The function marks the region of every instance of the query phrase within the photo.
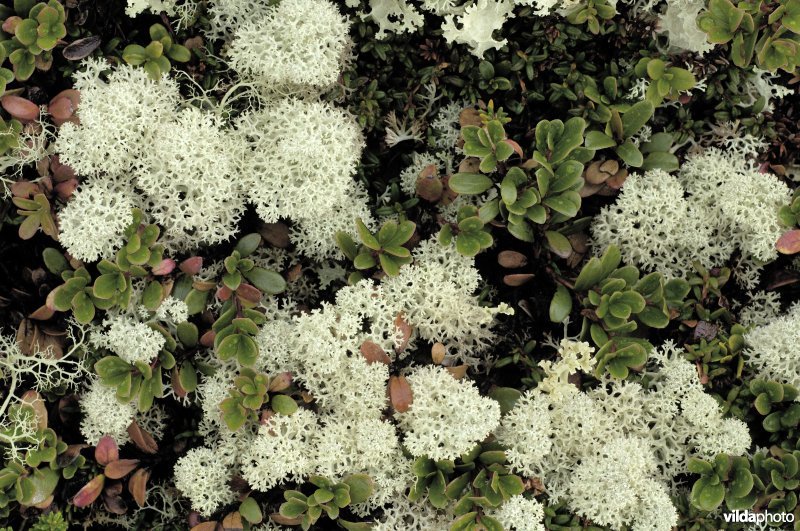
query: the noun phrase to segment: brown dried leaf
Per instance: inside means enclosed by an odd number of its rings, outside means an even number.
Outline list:
[[[431,352],[432,361],[437,364],[441,364],[445,357],[446,353],[446,349],[444,345],[440,342],[436,342],[432,347]]]
[[[142,451],[149,454],[156,454],[158,451],[158,445],[150,434],[144,430],[134,421],[129,426],[127,430],[128,433],[135,445]]]
[[[74,496],[72,501],[75,506],[80,508],[89,506],[100,496],[105,482],[105,476],[101,474],[91,480]]]
[[[219,525],[217,521],[207,521],[209,522],[204,522],[197,525],[191,528],[191,531],[216,531]]]
[[[240,513],[238,511],[229,514],[225,516],[222,523],[224,531],[243,531],[244,527]]]
[[[406,412],[413,403],[413,393],[409,383],[404,376],[392,376],[389,381],[389,392],[390,400],[395,411],[402,413]]]
[[[40,307],[28,316],[32,319],[44,321],[48,320],[54,316],[55,312],[53,308],[49,308],[46,304]]]
[[[100,439],[95,449],[95,459],[97,463],[103,466],[107,465],[119,459],[119,449],[117,444],[111,436],[106,435]]]
[[[528,262],[527,257],[523,254],[516,251],[504,250],[499,253],[497,260],[502,267],[510,269],[514,269],[524,267]]]
[[[280,222],[275,223],[266,223],[262,225],[258,232],[263,237],[265,241],[278,248],[284,248],[288,247],[290,242],[289,235],[289,230],[288,226]]]
[[[459,116],[459,122],[461,127],[472,125],[475,126],[481,126],[482,124],[480,114],[478,110],[472,107],[469,107],[462,110]]]
[[[282,515],[278,513],[274,513],[270,515],[270,519],[274,522],[281,525],[285,525],[289,526],[300,525],[301,521],[300,517],[296,518],[289,518]]]
[[[379,362],[390,366],[391,362],[389,357],[381,347],[372,341],[366,340],[360,347],[360,352],[367,361],[368,364]]]
[[[399,353],[403,352],[406,348],[410,340],[413,330],[413,328],[406,322],[402,313],[399,313],[396,318],[394,322],[396,327],[402,334],[403,338],[400,344],[395,347],[395,351]]]
[[[78,61],[87,57],[101,44],[101,40],[100,36],[95,35],[79,39],[66,46],[62,52],[65,59],[72,61]]]
[[[534,278],[534,274],[527,273],[525,274],[516,274],[504,275],[503,280],[504,284],[514,287],[518,287],[523,285],[527,283]]]
[[[446,367],[446,369],[454,378],[458,380],[463,378],[466,374],[468,366],[466,365],[461,365],[457,366],[451,367]]]
[[[119,482],[113,482],[106,487],[103,492],[103,499],[106,509],[113,514],[124,515],[127,511],[127,505],[124,500],[120,496],[123,490],[123,485]]]
[[[271,378],[270,383],[268,388],[269,392],[280,392],[286,389],[291,385],[292,379],[292,372],[281,372]]]
[[[106,476],[111,479],[120,479],[127,475],[138,467],[139,463],[139,459],[120,459],[106,464],[104,472]]]
[[[146,469],[138,469],[131,477],[128,482],[128,489],[139,507],[144,507],[146,502],[147,488],[147,482],[150,476],[150,471]]]

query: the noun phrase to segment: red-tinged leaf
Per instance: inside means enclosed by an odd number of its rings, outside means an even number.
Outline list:
[[[54,298],[56,293],[56,289],[54,289],[49,292],[46,298],[45,305],[48,309],[54,312],[58,310],[55,307]]]
[[[29,181],[18,181],[10,184],[10,191],[14,197],[23,198],[28,198],[32,197],[36,194],[41,192],[40,187],[36,183]]]
[[[13,117],[24,123],[33,121],[39,118],[39,106],[31,101],[19,96],[11,95],[7,95],[0,100],[3,108]]]
[[[99,497],[102,492],[105,481],[105,476],[101,474],[97,476],[87,483],[73,498],[73,504],[77,507],[82,508],[90,505]]]
[[[120,495],[122,492],[122,485],[118,482],[114,482],[103,490],[103,501],[106,509],[113,514],[124,515],[127,511],[127,505]]]
[[[120,459],[106,464],[104,474],[110,479],[121,479],[137,468],[139,464],[139,460],[135,459]]]
[[[106,435],[100,439],[95,449],[95,459],[99,465],[104,466],[119,459],[119,449],[117,444],[111,436]]]
[[[150,471],[146,469],[138,469],[131,477],[128,482],[128,489],[136,502],[140,507],[144,507],[146,502],[147,486],[147,482],[150,476]]]
[[[257,288],[249,284],[242,282],[236,290],[237,295],[241,298],[256,305],[260,301],[263,295],[261,291]]]
[[[161,276],[168,275],[174,270],[176,266],[176,262],[171,259],[167,258],[162,260],[160,263],[151,270],[154,275]]]
[[[205,347],[210,348],[214,346],[215,338],[216,334],[213,330],[209,330],[203,334],[200,339],[200,344]]]
[[[381,347],[372,341],[366,340],[360,347],[360,352],[366,360],[369,365],[376,362],[383,363],[387,365],[391,365],[391,361],[389,357]]]
[[[216,296],[219,300],[223,301],[227,301],[231,297],[232,293],[230,289],[226,286],[222,285],[224,286],[219,287],[217,291]]]
[[[59,183],[55,186],[55,190],[60,199],[66,200],[70,198],[76,190],[78,186],[78,182],[77,179],[72,179]]]
[[[29,315],[29,318],[37,320],[46,321],[53,317],[55,313],[54,309],[49,308],[47,305],[43,305]]]
[[[180,398],[184,398],[189,394],[182,386],[180,382],[180,377],[177,365],[172,369],[171,374],[171,384],[175,394]]]
[[[158,445],[150,434],[144,430],[134,421],[129,426],[127,430],[128,433],[135,445],[142,451],[149,454],[156,454],[158,451]]]
[[[292,379],[292,372],[283,372],[276,375],[271,378],[269,386],[268,391],[274,393],[280,392],[286,389],[291,385]]]
[[[392,405],[395,411],[402,413],[407,412],[413,402],[413,392],[406,378],[402,376],[391,376],[389,383],[389,394]]]
[[[800,229],[794,229],[783,234],[778,240],[776,246],[779,253],[786,254],[795,254],[800,252]]]
[[[203,264],[203,258],[199,256],[194,256],[184,260],[180,263],[179,268],[182,272],[188,275],[194,275],[200,272],[202,268]]]
[[[46,429],[48,425],[48,413],[44,401],[39,393],[34,390],[29,390],[24,393],[21,398],[21,402],[32,407],[34,411],[37,421],[37,425],[39,429]]]
[[[503,141],[510,145],[520,158],[524,158],[523,150],[519,144],[513,140],[509,139],[506,139]]]
[[[396,318],[394,323],[396,327],[402,334],[402,339],[399,345],[395,347],[395,351],[399,353],[403,352],[406,348],[410,340],[413,330],[413,328],[406,322],[402,313],[399,313]]]

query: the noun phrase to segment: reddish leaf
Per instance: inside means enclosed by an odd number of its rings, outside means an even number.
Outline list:
[[[222,301],[226,301],[230,298],[232,293],[230,289],[226,286],[223,285],[218,288],[216,295],[217,298]]]
[[[243,299],[256,305],[261,299],[263,295],[261,291],[257,288],[249,284],[245,283],[241,283],[236,290],[237,295]]]
[[[97,476],[87,483],[73,498],[73,504],[77,507],[82,508],[91,505],[101,494],[105,481],[105,476],[101,474]]]
[[[194,275],[198,273],[202,268],[203,262],[203,258],[199,256],[193,256],[182,261],[178,268],[187,275]]]
[[[138,469],[131,477],[128,482],[128,489],[136,502],[141,508],[146,504],[147,482],[150,476],[150,471],[146,469]]]
[[[60,198],[65,200],[71,197],[77,188],[78,187],[78,183],[77,179],[69,179],[69,180],[59,183],[55,186],[55,190],[59,197]]]
[[[205,347],[209,348],[213,347],[215,341],[215,337],[216,333],[212,330],[209,330],[203,334],[200,339],[200,344]]]
[[[44,401],[39,393],[34,390],[29,390],[24,393],[21,398],[21,402],[32,407],[34,411],[37,420],[37,424],[40,429],[46,429],[48,425],[48,413]]]
[[[111,479],[120,479],[127,475],[139,466],[139,460],[135,459],[121,459],[119,460],[113,461],[107,464],[104,472],[106,476]]]
[[[150,434],[144,430],[134,421],[129,426],[127,430],[128,433],[135,445],[142,451],[149,454],[156,454],[158,451],[158,445]]]
[[[405,321],[402,313],[399,313],[396,318],[394,323],[397,329],[401,332],[403,337],[400,344],[395,347],[396,352],[400,353],[404,351],[408,344],[412,334],[413,328]]]
[[[360,347],[360,352],[369,364],[377,362],[383,363],[387,365],[391,365],[391,361],[389,357],[381,347],[372,341],[366,340]]]
[[[168,275],[174,270],[176,266],[176,262],[171,259],[167,258],[162,260],[160,263],[151,270],[154,275],[161,276]]]
[[[272,377],[268,388],[269,392],[280,392],[286,389],[291,385],[292,379],[292,372],[282,372]]]
[[[95,449],[95,459],[97,463],[104,466],[119,459],[119,452],[118,445],[112,437],[106,435],[100,439]]]
[[[509,286],[516,287],[521,286],[527,283],[534,278],[533,274],[527,273],[529,274],[513,274],[505,275],[503,278],[503,283]]]
[[[106,487],[103,492],[103,499],[106,509],[113,514],[122,515],[127,512],[127,505],[121,497],[120,495],[123,489],[121,482],[113,482]]]
[[[407,411],[413,402],[413,392],[406,378],[402,376],[391,376],[389,383],[389,392],[391,403],[396,412],[402,413]]]
[[[794,229],[783,234],[777,241],[776,247],[779,252],[783,254],[795,254],[800,252],[800,229]]]
[[[39,118],[39,106],[31,101],[19,96],[11,95],[7,95],[0,100],[2,106],[12,117],[24,122],[30,122]]]
[[[171,374],[171,383],[174,391],[177,397],[184,398],[189,394],[182,386],[180,382],[180,377],[177,365],[172,369]]]

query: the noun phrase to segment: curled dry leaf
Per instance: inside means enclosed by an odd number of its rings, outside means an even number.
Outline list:
[[[117,444],[111,436],[106,435],[100,439],[95,449],[95,459],[99,465],[105,466],[119,459],[119,449]]]
[[[147,486],[147,482],[150,476],[150,471],[146,469],[138,469],[131,477],[128,482],[128,489],[139,507],[144,507],[146,502]]]
[[[150,434],[139,426],[134,420],[129,426],[127,430],[128,433],[135,445],[142,451],[149,454],[156,454],[158,451],[158,445]]]
[[[89,481],[73,498],[73,504],[77,507],[82,508],[91,505],[100,495],[103,489],[105,482],[105,476],[101,474]]]
[[[139,460],[135,459],[122,459],[113,461],[106,465],[104,473],[109,479],[121,479],[137,468],[139,464]]]
[[[366,360],[368,364],[378,362],[388,365],[392,362],[389,357],[381,347],[372,341],[366,340],[360,347],[360,352]]]
[[[409,383],[404,376],[392,376],[389,381],[389,393],[391,404],[395,411],[402,413],[407,412],[413,402],[413,393]]]
[[[394,323],[396,327],[402,334],[402,339],[399,345],[395,346],[395,351],[399,353],[403,352],[407,347],[411,337],[413,330],[413,328],[406,322],[402,313],[399,313],[396,318]]]
[[[108,511],[114,514],[121,515],[125,514],[127,511],[127,505],[124,500],[120,496],[123,490],[123,487],[121,483],[115,481],[106,486],[102,493],[104,505]]]

